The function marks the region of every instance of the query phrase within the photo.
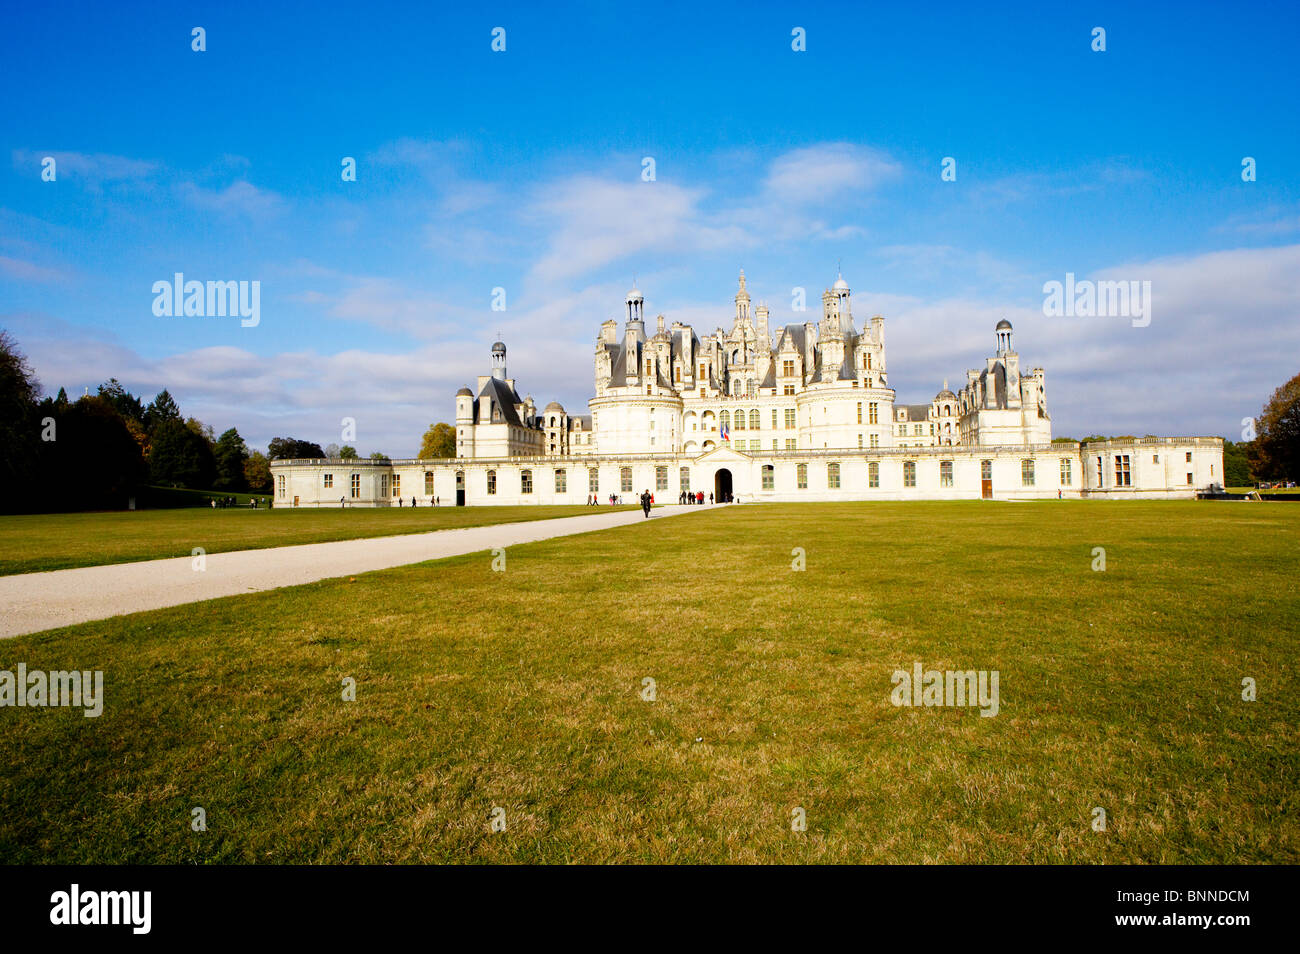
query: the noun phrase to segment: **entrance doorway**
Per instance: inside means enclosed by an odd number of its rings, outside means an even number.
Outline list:
[[[718,470],[715,474],[715,500],[720,503],[730,501],[732,496],[732,475],[729,469],[724,468]]]
[[[465,479],[465,475],[464,471],[456,471],[456,506],[465,506],[466,502]]]
[[[992,482],[992,460],[985,460],[981,462],[981,487],[982,499],[992,499],[993,495]]]

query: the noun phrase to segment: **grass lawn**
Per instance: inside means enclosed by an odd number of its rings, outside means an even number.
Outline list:
[[[1207,502],[746,504],[512,548],[503,574],[486,553],[0,640],[0,668],[105,670],[105,712],[95,720],[74,709],[0,709],[0,858],[10,862],[957,862],[1218,863],[1300,861],[1300,686],[1295,669],[1300,628],[1300,508]],[[999,671],[1000,713],[983,719],[977,709],[893,707],[891,672],[924,668]],[[1257,680],[1258,701],[1242,701],[1242,678]],[[207,831],[191,831],[192,808],[206,809]],[[356,678],[356,702],[341,700],[342,678]],[[791,571],[793,547],[805,548],[807,571]],[[806,811],[807,832],[791,831],[793,809]],[[1106,571],[1093,571],[1093,547],[1105,547]],[[641,699],[644,678],[656,680],[656,701]],[[1106,831],[1092,830],[1095,807],[1107,812]],[[505,832],[489,827],[495,807],[504,809]]]
[[[202,547],[209,553],[380,536],[587,514],[611,509],[576,506],[516,506],[512,507],[433,507],[366,509],[224,509],[196,508],[144,511],[0,516],[0,575],[127,562],[190,555],[193,547]]]

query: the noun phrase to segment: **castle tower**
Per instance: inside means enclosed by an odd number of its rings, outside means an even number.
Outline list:
[[[493,344],[491,351],[491,371],[492,377],[502,381],[507,380],[506,359],[506,348],[505,343],[499,340]]]

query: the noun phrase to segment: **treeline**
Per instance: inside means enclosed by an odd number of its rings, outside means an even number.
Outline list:
[[[8,334],[0,330],[0,447],[4,447],[0,470],[0,511],[15,512],[124,508],[147,485],[227,492],[271,493],[270,460],[279,457],[323,457],[320,446],[291,438],[274,438],[265,453],[250,448],[234,427],[215,437],[212,427],[183,412],[165,388],[147,404],[124,388],[115,377],[100,385],[95,392],[71,401],[62,387],[55,397],[41,398],[42,389],[25,357]]]

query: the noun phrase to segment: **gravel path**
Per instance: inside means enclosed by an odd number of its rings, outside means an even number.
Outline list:
[[[634,510],[411,534],[210,554],[204,557],[205,569],[197,571],[188,557],[14,575],[0,577],[0,639],[84,622],[226,596],[290,586],[464,554],[626,525],[645,519],[639,510]],[[652,509],[651,520],[707,508],[672,505]]]

